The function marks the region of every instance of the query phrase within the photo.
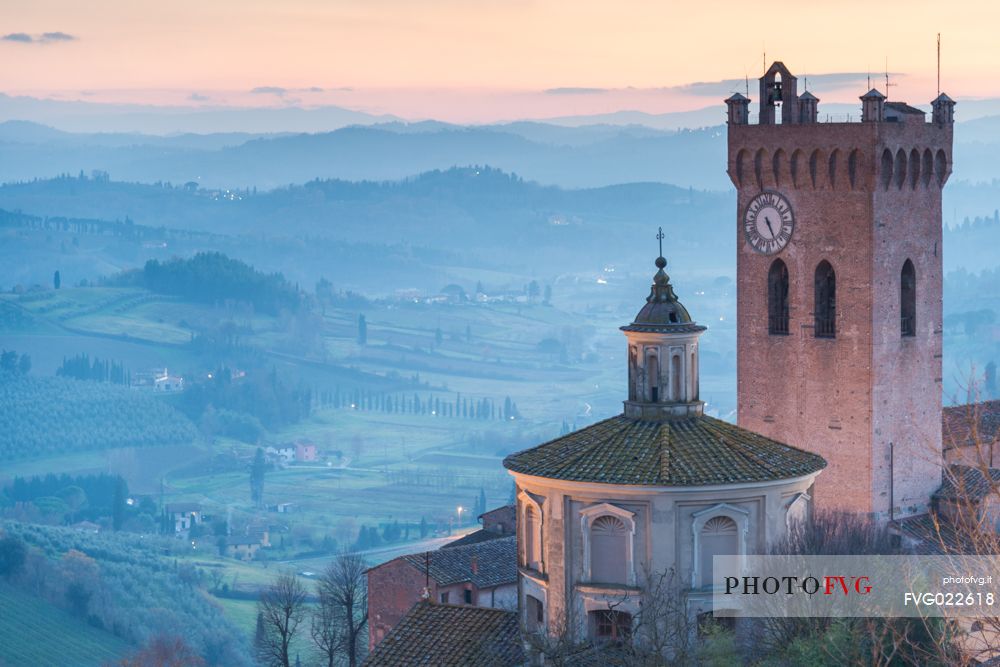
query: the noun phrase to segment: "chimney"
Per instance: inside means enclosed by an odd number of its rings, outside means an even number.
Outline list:
[[[478,574],[478,558],[475,556],[471,556],[470,566],[472,574]]]
[[[727,123],[737,125],[746,125],[749,121],[749,99],[740,93],[736,93],[724,101],[727,103]]]
[[[950,97],[942,92],[932,103],[932,114],[933,122],[940,126],[951,125],[954,123],[954,109],[955,103]]]
[[[884,115],[884,103],[887,98],[874,88],[860,98],[862,102],[862,122],[881,122],[885,120]]]

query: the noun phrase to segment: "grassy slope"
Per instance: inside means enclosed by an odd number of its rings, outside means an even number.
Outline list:
[[[18,665],[75,667],[96,666],[119,659],[131,647],[114,635],[86,624],[68,613],[30,595],[0,582],[0,609],[6,610],[0,616],[0,665]]]

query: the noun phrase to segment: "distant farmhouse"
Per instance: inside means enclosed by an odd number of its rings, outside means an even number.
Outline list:
[[[204,518],[201,505],[193,502],[168,503],[164,510],[167,525],[172,527],[173,533],[186,538],[189,534],[191,528],[203,522]]]
[[[270,546],[268,529],[249,528],[243,535],[231,535],[226,538],[225,545],[225,556],[239,560],[248,561],[254,559],[261,548]]]
[[[184,387],[184,378],[175,374],[171,374],[168,369],[164,368],[155,368],[143,371],[138,371],[131,374],[130,387],[140,389],[146,389],[161,393],[174,393],[183,391]]]
[[[299,440],[295,442],[283,444],[277,447],[271,446],[266,448],[265,454],[270,462],[282,465],[286,465],[292,463],[312,463],[318,461],[318,450],[315,444],[307,440]]]

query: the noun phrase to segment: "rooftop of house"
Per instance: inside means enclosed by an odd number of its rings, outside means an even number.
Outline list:
[[[516,511],[516,504],[508,504],[491,509],[484,512],[477,517],[482,521],[484,518],[488,519],[498,515],[510,514]]]
[[[895,521],[895,525],[902,535],[912,542],[913,551],[920,555],[942,555],[977,554],[983,552],[983,545],[969,526],[957,527],[945,518],[933,513],[923,514]],[[987,543],[991,541],[988,535],[983,534]]]
[[[465,535],[442,546],[441,549],[448,549],[476,544],[492,540],[503,539],[508,536],[490,530],[480,529]]]
[[[171,514],[178,513],[202,512],[200,503],[190,502],[180,502],[178,503],[170,503],[166,505],[166,511]]]
[[[942,428],[943,442],[945,450],[959,447],[986,446],[995,441],[1000,433],[1000,399],[947,407],[943,411]]]
[[[520,641],[517,616],[514,612],[495,609],[450,605],[422,601],[417,603],[376,647],[363,663],[363,667],[395,667],[400,666],[455,667],[471,665],[489,665],[493,667],[503,667],[523,664],[524,657]]]
[[[894,110],[900,113],[925,116],[926,112],[910,105],[905,102],[886,102],[885,104],[886,108]]]
[[[954,500],[964,500],[974,502],[980,501],[990,494],[1000,492],[1000,469],[956,464],[951,464],[944,470],[942,487],[934,494],[937,499]]]
[[[401,557],[422,572],[426,567],[429,575],[440,587],[469,581],[479,589],[493,588],[501,585],[517,583],[517,552],[516,537],[511,536],[482,542],[422,553],[406,555]]]
[[[727,422],[703,415],[676,420],[656,421],[635,420],[619,415],[532,448],[508,456],[503,463],[506,468],[517,473],[560,480],[617,484],[661,486],[693,486],[761,482],[799,477],[818,472],[826,467],[826,461],[820,456],[770,439]]]

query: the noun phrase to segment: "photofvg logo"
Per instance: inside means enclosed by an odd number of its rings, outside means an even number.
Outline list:
[[[1000,566],[1000,556],[986,556],[716,556],[713,560],[713,609],[717,615],[747,617],[822,617],[979,616],[1000,614],[1000,594],[994,590],[993,575]]]
[[[797,594],[816,595],[834,595],[838,594],[849,595],[869,595],[872,590],[870,576],[827,575],[820,578],[810,576],[802,577],[792,576],[774,577],[744,576],[740,577],[732,576],[725,577],[725,595],[737,594],[744,595],[793,595]]]

